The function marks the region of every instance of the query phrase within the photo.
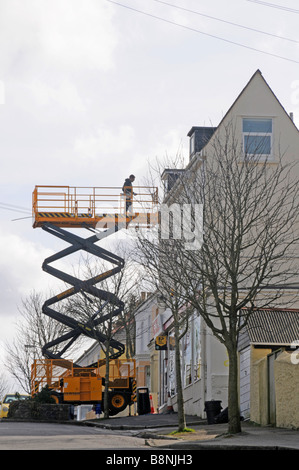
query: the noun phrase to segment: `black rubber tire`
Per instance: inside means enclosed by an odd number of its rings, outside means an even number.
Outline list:
[[[125,394],[121,392],[110,392],[109,395],[109,413],[112,417],[113,416],[119,413],[124,410],[127,406],[127,398]]]
[[[63,402],[63,395],[62,393],[53,391],[52,393],[51,391],[51,396],[55,401],[56,404],[59,404]]]

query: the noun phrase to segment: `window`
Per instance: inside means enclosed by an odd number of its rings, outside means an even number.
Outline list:
[[[13,395],[6,395],[3,401],[3,403],[10,403],[17,400],[24,400],[28,398],[28,395],[22,395],[17,394]]]
[[[191,320],[189,329],[185,335],[182,340],[182,344],[183,360],[182,359],[183,370],[184,386],[186,387],[194,382],[200,378],[200,353],[201,355],[200,346],[200,318],[195,314]]]
[[[193,133],[190,138],[190,156],[192,156],[195,151],[195,134]]]
[[[168,370],[168,380],[170,395],[173,396],[175,395],[177,391],[176,386],[176,380],[175,359],[175,350],[174,343],[175,345],[174,331],[170,332],[168,337],[169,343],[169,349]]]
[[[187,386],[191,384],[192,382],[192,352],[191,337],[192,333],[189,328],[183,340],[182,344],[183,348],[184,372],[184,385]]]
[[[272,119],[268,118],[243,118],[243,150],[245,155],[248,156],[252,155],[261,156],[266,158],[272,155]]]

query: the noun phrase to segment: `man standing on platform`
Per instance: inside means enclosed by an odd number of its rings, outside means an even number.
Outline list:
[[[126,198],[126,213],[131,213],[132,209],[132,205],[133,195],[135,195],[137,194],[133,192],[132,182],[133,183],[135,179],[135,177],[132,173],[129,178],[126,178],[122,188],[124,194]]]

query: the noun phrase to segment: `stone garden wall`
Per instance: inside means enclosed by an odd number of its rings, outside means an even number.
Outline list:
[[[71,414],[72,410],[71,405],[65,404],[45,404],[36,402],[32,400],[16,401],[12,403],[9,408],[8,417],[9,418],[21,420],[33,420],[56,421],[65,421],[73,418]]]

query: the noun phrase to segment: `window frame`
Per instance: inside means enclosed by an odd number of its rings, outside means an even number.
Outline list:
[[[190,150],[189,148],[190,157],[192,157],[195,152],[195,133],[193,133],[190,138]]]
[[[242,146],[243,158],[256,156],[262,161],[269,160],[273,160],[273,145],[274,123],[274,118],[271,116],[242,116],[242,122],[241,126],[242,132]],[[248,153],[244,150],[246,149],[245,142],[246,137],[251,137],[249,136],[258,137],[269,137],[270,141],[270,153]],[[251,131],[244,131],[244,120],[253,121],[271,121],[271,131],[267,132]]]

